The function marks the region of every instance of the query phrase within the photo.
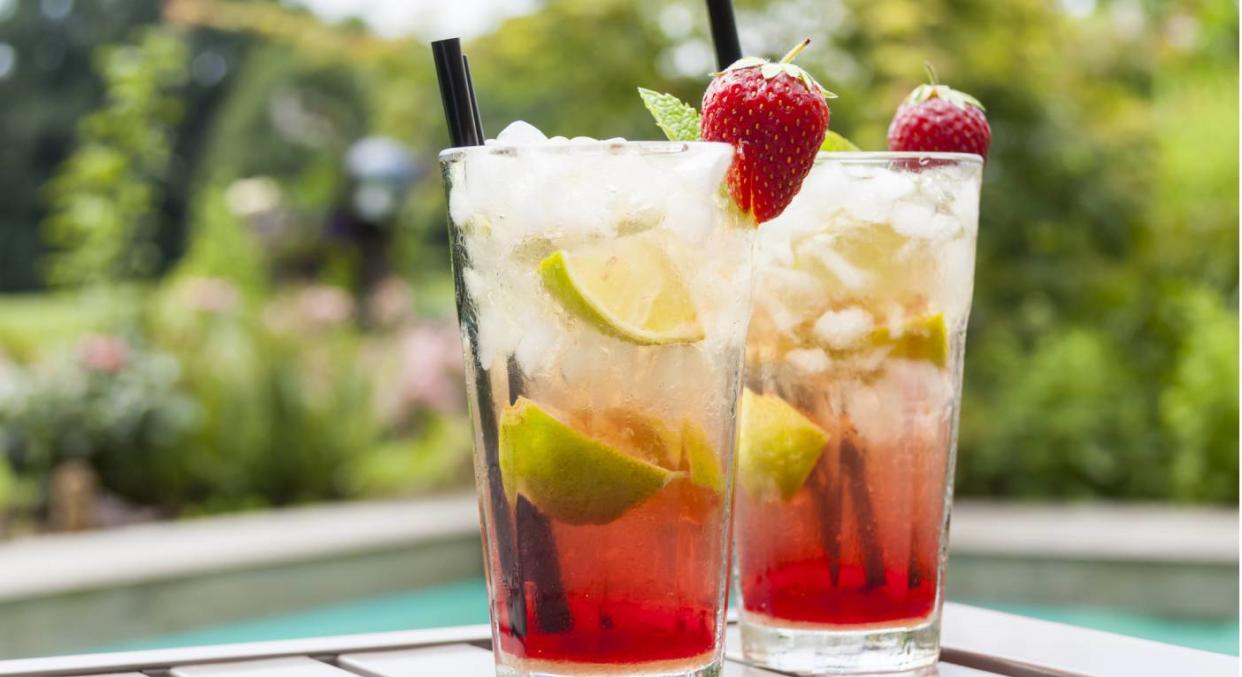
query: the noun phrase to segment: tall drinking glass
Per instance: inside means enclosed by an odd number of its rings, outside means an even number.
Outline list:
[[[498,673],[553,675],[615,674],[678,675],[714,674],[721,664],[736,409],[749,310],[753,229],[734,217],[721,187],[733,150],[723,143],[569,142],[447,150],[440,155],[450,203],[453,264],[475,435],[475,469],[480,498],[494,646]]]
[[[982,161],[978,156],[961,154],[823,153],[785,214],[761,227],[757,246],[755,303],[748,343],[735,528],[744,651],[751,661],[794,673],[903,671],[934,663],[939,653],[939,624],[965,337],[972,292]]]

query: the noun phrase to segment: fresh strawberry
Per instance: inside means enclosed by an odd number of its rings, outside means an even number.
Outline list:
[[[887,136],[890,151],[934,151],[971,153],[986,157],[991,139],[991,131],[981,103],[972,96],[937,83],[934,71],[928,66],[931,83],[917,86],[898,109],[889,127]]]
[[[728,142],[735,147],[735,157],[728,174],[728,183],[732,197],[741,210],[752,215],[757,223],[762,223],[779,215],[793,199],[809,171],[824,139],[829,124],[829,109],[825,99],[834,96],[817,83],[806,71],[790,62],[810,43],[807,38],[776,64],[754,57],[743,58],[716,75],[705,92],[702,105],[701,136],[703,140]]]

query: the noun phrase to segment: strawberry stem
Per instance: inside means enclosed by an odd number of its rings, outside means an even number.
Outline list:
[[[779,63],[784,64],[791,63],[797,56],[801,52],[810,44],[811,40],[808,36],[792,49],[781,59]]]
[[[925,70],[929,79],[930,84],[937,87],[939,84],[937,74],[934,67],[929,60],[924,62]]]

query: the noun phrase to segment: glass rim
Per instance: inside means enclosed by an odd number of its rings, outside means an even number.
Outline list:
[[[816,157],[816,164],[829,160],[844,162],[869,163],[888,162],[904,160],[925,160],[946,161],[964,164],[983,165],[983,157],[977,154],[957,152],[923,151],[820,151]]]
[[[438,159],[443,163],[470,155],[484,154],[507,155],[530,152],[555,155],[616,154],[626,151],[642,156],[673,156],[701,149],[726,149],[732,155],[734,146],[723,142],[646,140],[597,140],[591,141],[514,144],[492,142],[481,146],[457,147],[443,149],[438,154]]]

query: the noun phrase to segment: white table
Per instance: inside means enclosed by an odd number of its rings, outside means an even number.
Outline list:
[[[488,625],[450,628],[161,650],[0,661],[0,677],[151,677],[421,677],[425,676],[480,677],[494,675]],[[1238,658],[961,605],[948,602],[944,612],[942,660],[937,668],[940,677],[982,677],[1005,674],[1018,677],[1084,675],[1107,677],[1236,677],[1240,671]],[[730,626],[725,677],[768,677],[785,674],[744,665],[736,628]]]

